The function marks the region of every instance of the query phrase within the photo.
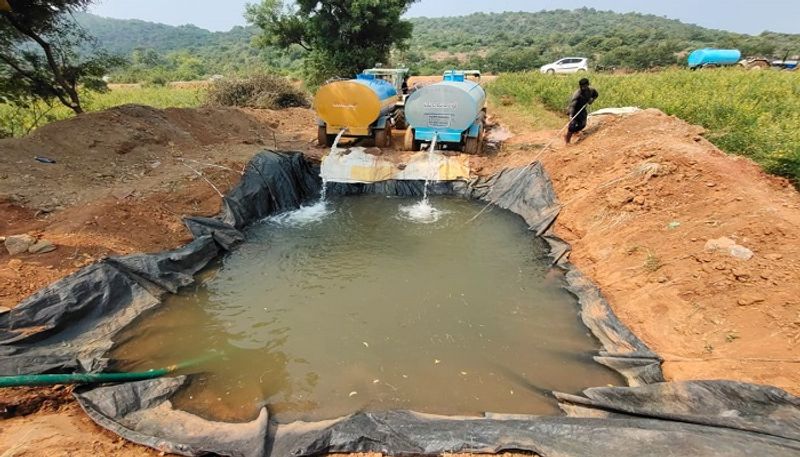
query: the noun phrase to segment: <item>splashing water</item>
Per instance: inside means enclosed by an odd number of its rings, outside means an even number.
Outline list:
[[[414,205],[400,206],[399,218],[413,222],[427,224],[438,222],[441,217],[448,212],[437,209],[430,204],[429,197],[429,188],[431,177],[425,180],[422,200]],[[436,173],[435,167],[433,162],[435,149],[438,137],[434,135],[428,151],[428,167],[431,173]]]
[[[429,224],[438,222],[447,211],[437,209],[431,205],[428,199],[424,199],[413,205],[400,206],[400,212],[398,216],[400,219],[416,223]]]
[[[327,217],[335,212],[325,200],[320,200],[313,204],[302,206],[296,210],[268,217],[264,220],[267,224],[271,224],[283,227],[301,227],[317,223],[324,221]]]
[[[264,221],[269,224],[273,224],[282,227],[301,227],[316,223],[321,222],[336,211],[331,207],[327,199],[327,180],[322,177],[322,185],[320,193],[320,198],[313,205],[304,205],[296,210],[268,217]]]
[[[319,201],[324,203],[327,199],[327,181],[325,178],[321,178],[322,180],[320,195],[320,197]]]

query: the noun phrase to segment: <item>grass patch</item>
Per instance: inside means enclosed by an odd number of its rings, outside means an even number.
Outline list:
[[[106,93],[96,93],[84,94],[82,100],[84,108],[87,112],[98,111],[126,104],[138,104],[151,106],[157,108],[189,108],[201,106],[205,102],[206,89],[202,87],[155,87],[126,87],[114,89]],[[67,108],[60,105],[49,107],[41,102],[36,106],[25,109],[17,109],[9,105],[0,104],[0,123],[7,136],[23,136],[37,127],[52,122],[69,118],[75,115]]]
[[[645,270],[651,273],[657,271],[662,268],[664,264],[663,264],[661,260],[657,255],[652,252],[648,252],[647,256],[644,262],[643,266]]]
[[[490,93],[489,98],[490,107],[491,111],[499,115],[508,121],[513,125],[523,125],[527,128],[538,130],[545,129],[557,129],[562,127],[567,123],[565,118],[550,110],[539,100],[529,100],[524,103],[520,103],[512,97],[505,97],[501,99]]]
[[[612,75],[594,74],[588,75],[601,95],[592,108],[631,106],[658,108],[668,114],[677,116],[691,123],[701,125],[708,130],[707,138],[720,148],[730,153],[746,156],[761,164],[768,172],[792,179],[796,184],[800,182],[800,108],[800,72],[750,71],[727,68],[701,71],[677,70],[627,75]],[[491,97],[508,105],[526,108],[538,102],[550,111],[563,112],[581,75],[559,76],[554,77],[531,72],[502,75],[488,87]]]

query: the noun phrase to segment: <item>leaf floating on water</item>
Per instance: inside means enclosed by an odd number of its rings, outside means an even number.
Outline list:
[[[514,390],[510,390],[510,394],[513,395],[514,395]]]
[[[369,348],[369,344],[366,342],[362,342],[363,345],[367,348]]]
[[[460,372],[462,376],[466,376],[468,373],[464,371],[462,371]]]
[[[442,362],[438,359],[435,359],[434,362],[434,364],[439,364]]]
[[[373,382],[373,384],[377,384],[381,382],[380,381],[379,379],[374,379]]]
[[[351,393],[350,391],[349,397],[352,397],[357,395],[359,393],[356,391],[352,391]]]

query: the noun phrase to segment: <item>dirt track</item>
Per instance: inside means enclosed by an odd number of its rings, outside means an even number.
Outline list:
[[[592,120],[588,136],[576,145],[564,148],[558,140],[544,153],[541,148],[555,138],[556,131],[531,131],[525,118],[509,108],[499,108],[495,117],[514,133],[499,152],[473,159],[473,169],[485,175],[505,166],[525,164],[536,158],[543,160],[564,206],[556,231],[574,245],[573,261],[598,283],[623,321],[666,359],[664,369],[668,379],[734,379],[775,385],[800,394],[800,301],[800,196],[786,181],[763,174],[754,163],[724,155],[703,138],[701,129],[651,110],[629,117]],[[325,152],[311,144],[316,131],[310,111],[168,110],[163,112],[139,107],[124,107],[43,128],[29,139],[0,141],[0,236],[29,232],[57,243],[53,253],[12,258],[0,252],[0,306],[10,307],[37,289],[105,255],[157,250],[178,246],[190,238],[180,221],[183,214],[215,214],[220,204],[215,190],[186,165],[200,171],[223,192],[235,182],[244,162],[254,153],[277,142],[281,148],[301,150],[318,157]],[[64,391],[0,391],[0,406],[30,415],[0,421],[0,454],[11,450],[10,455],[147,455],[155,453],[119,440],[90,423]],[[744,262],[721,252],[706,252],[706,241],[725,236],[754,251],[754,258]],[[54,165],[33,162],[35,154],[57,159]],[[43,393],[51,399],[40,404]],[[230,169],[208,166],[217,163]]]

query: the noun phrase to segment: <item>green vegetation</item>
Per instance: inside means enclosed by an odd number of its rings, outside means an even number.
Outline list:
[[[0,103],[11,105],[18,108],[26,108],[37,103],[49,103],[56,101],[77,114],[83,112],[79,91],[101,91],[105,89],[105,83],[102,78],[108,68],[121,64],[121,60],[101,51],[79,53],[79,47],[93,41],[71,18],[71,14],[84,9],[92,0],[45,0],[31,1],[11,0],[3,3],[4,8],[0,12]]]
[[[569,54],[590,57],[592,66],[640,69],[683,64],[687,51],[706,46],[739,48],[745,56],[783,57],[787,53],[800,54],[800,35],[782,34],[767,32],[754,36],[707,29],[652,15],[614,13],[584,8],[572,11],[565,10],[528,13],[473,14],[461,17],[408,19],[414,27],[408,50],[400,52],[395,49],[386,65],[409,65],[417,74],[437,74],[445,69],[468,66],[495,73],[531,70]],[[78,21],[110,52],[126,56],[130,63],[111,74],[115,82],[165,81],[204,79],[214,74],[239,75],[260,71],[301,76],[303,68],[302,58],[307,54],[299,44],[259,47],[252,45],[262,31],[257,27],[236,27],[228,32],[215,33],[192,26],[175,27],[135,20],[116,20],[84,14],[77,16]],[[361,66],[372,66],[379,57],[365,55],[357,57]],[[342,53],[352,61],[354,54],[350,48]],[[256,16],[253,21],[260,24],[262,20]],[[345,45],[334,40],[336,46]]]
[[[378,63],[388,62],[391,49],[405,49],[413,28],[412,24],[401,17],[416,0],[340,0],[336,1],[302,0],[287,1],[281,0],[261,0],[260,4],[248,4],[246,16],[249,22],[261,30],[255,42],[257,46],[267,49],[288,49],[300,47],[303,51],[305,83],[310,87],[317,87],[327,79],[355,74]]]
[[[186,88],[163,87],[127,88],[119,88],[103,93],[82,94],[84,108],[87,112],[103,110],[113,107],[132,103],[152,106],[158,108],[180,107],[185,108],[201,106],[205,101],[206,88],[202,87]],[[4,136],[22,136],[39,126],[52,122],[72,117],[73,111],[61,105],[49,104],[39,102],[30,106],[20,107],[7,104],[0,104],[0,124],[5,130],[0,129],[0,139]]]
[[[625,75],[591,75],[592,83],[602,94],[592,109],[623,106],[653,107],[709,129],[708,139],[727,152],[747,156],[762,165],[769,172],[792,179],[796,183],[800,183],[800,78],[797,72],[753,71],[730,69],[696,71],[681,70]],[[549,109],[563,112],[580,76],[555,77],[532,73],[520,73],[500,76],[489,88],[492,95],[509,103],[527,105],[535,102],[542,103]]]
[[[528,13],[474,14],[462,17],[413,19],[414,33],[408,60],[417,63],[422,72],[435,72],[448,67],[463,65],[479,68],[487,72],[512,72],[533,69],[566,56],[580,56],[590,58],[593,65],[634,69],[670,66],[684,62],[687,51],[708,46],[740,49],[744,56],[800,54],[800,35],[768,33],[753,36],[708,29],[657,16],[632,13],[624,14],[584,8],[571,11],[561,10]]]

